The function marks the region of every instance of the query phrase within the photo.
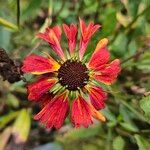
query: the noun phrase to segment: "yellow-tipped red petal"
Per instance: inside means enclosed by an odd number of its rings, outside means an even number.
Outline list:
[[[91,108],[92,116],[96,119],[100,121],[105,122],[106,120],[105,116],[100,112],[96,110],[93,106],[94,105],[89,104],[90,108]]]
[[[107,63],[108,63],[110,58],[110,54],[106,47],[108,43],[108,40],[107,39],[104,39],[100,40],[96,47],[96,48],[89,61],[88,66],[90,68],[94,70],[98,70],[102,67]]]
[[[65,60],[65,57],[62,49],[60,43],[61,36],[62,32],[60,27],[58,26],[56,26],[52,28],[47,27],[49,28],[46,28],[45,32],[43,33],[38,33],[37,36],[42,39],[49,43],[53,50],[64,60]]]
[[[102,39],[98,42],[98,43],[94,52],[94,53],[98,51],[96,50],[99,50],[106,47],[108,44],[108,39],[106,38]]]
[[[60,65],[53,59],[51,57],[47,58],[40,56],[32,54],[32,55],[27,56],[24,60],[23,62],[22,71],[25,73],[40,74],[48,73],[56,71],[60,68]]]
[[[28,99],[32,101],[37,101],[41,99],[43,95],[49,91],[55,84],[57,81],[56,79],[49,79],[48,77],[44,77],[42,78],[41,78],[37,81],[36,82],[29,85],[28,86],[27,88],[28,92]]]

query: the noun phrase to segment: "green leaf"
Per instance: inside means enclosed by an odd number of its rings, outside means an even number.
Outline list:
[[[128,47],[129,51],[128,52],[130,56],[134,54],[135,54],[136,50],[137,50],[137,46],[135,40],[133,40],[129,43]]]
[[[140,102],[140,106],[143,111],[144,111],[145,115],[145,116],[150,118],[150,95],[148,96],[143,98]]]
[[[139,148],[139,150],[148,150],[150,147],[150,142],[147,142],[149,141],[145,139],[141,136],[136,134],[134,137],[135,137],[137,144]]]
[[[30,128],[31,123],[29,110],[25,109],[22,109],[20,112],[20,113],[17,118],[15,122],[13,127],[13,131],[12,132],[15,138],[15,142],[18,143],[22,143],[26,142],[27,139],[29,134]]]
[[[16,118],[19,113],[19,111],[15,111],[17,112],[11,112],[8,114],[4,116],[1,116],[0,119],[0,129],[4,127],[6,126],[4,125],[6,125],[11,121]]]
[[[22,15],[22,19],[26,19],[30,16],[36,15],[36,11],[39,9],[42,2],[42,0],[30,0],[30,3],[29,1],[27,7],[23,10]]]
[[[138,69],[140,69],[144,71],[145,72],[149,72],[150,70],[150,58],[149,60],[150,56],[149,49],[145,50],[145,51],[140,60],[140,62],[139,60],[136,64]]]
[[[114,138],[113,143],[113,150],[123,150],[125,146],[125,142],[123,138],[120,136],[118,136]]]
[[[117,124],[117,120],[115,116],[110,110],[107,106],[106,108],[102,110],[102,114],[103,112],[104,116],[106,116],[106,118],[110,121],[106,124],[108,125],[106,126],[113,127]]]
[[[7,96],[7,103],[10,104],[8,105],[13,107],[16,108],[19,106],[19,101],[16,96],[12,95],[14,94],[9,93]]]
[[[122,123],[118,123],[126,130],[132,132],[138,132],[139,131],[138,128],[130,123],[126,122],[120,122]]]
[[[110,45],[112,46],[110,47],[113,53],[116,57],[122,57],[126,54],[127,50],[127,44],[128,40],[126,35],[124,33],[120,33],[116,38],[116,39],[113,44],[114,45]]]
[[[128,8],[130,15],[132,15],[134,18],[137,14],[138,10],[141,0],[128,0],[129,4],[128,2],[128,6],[129,10]]]
[[[130,114],[130,111],[127,109],[128,108],[123,105],[120,105],[119,109],[120,115],[121,115],[124,122],[126,122],[132,126],[132,128],[134,128],[138,130],[137,125],[138,124],[135,124],[133,120],[134,116],[131,112]]]
[[[9,29],[17,31],[15,30],[18,30],[18,27],[14,24],[0,17],[0,26],[3,26]]]
[[[117,21],[116,16],[116,9],[112,8],[109,9],[108,8],[104,15],[104,18],[102,24],[103,29],[102,27],[102,32],[103,36],[107,36],[111,34],[112,34],[115,29]]]
[[[8,50],[10,46],[10,42],[11,34],[10,30],[6,30],[6,28],[3,28],[1,25],[0,28],[0,47],[4,48],[4,49]]]

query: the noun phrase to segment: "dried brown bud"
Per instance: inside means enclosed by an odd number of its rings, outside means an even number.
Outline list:
[[[13,83],[21,80],[22,73],[21,70],[22,63],[18,60],[14,60],[10,59],[7,53],[6,52],[3,48],[0,48],[0,74],[3,78],[3,80],[7,80],[8,82]]]

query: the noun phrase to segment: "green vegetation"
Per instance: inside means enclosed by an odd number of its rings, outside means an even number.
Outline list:
[[[8,0],[6,1],[0,1],[0,46],[6,50],[11,59],[19,59],[22,61],[26,55],[33,53],[39,54],[44,51],[51,53],[52,52],[48,46],[42,41],[36,38],[36,34],[40,31],[44,31],[45,27],[49,26],[60,25],[64,23],[68,24],[73,23],[78,24],[79,17],[83,18],[87,23],[93,20],[94,22],[102,25],[102,27],[93,37],[87,49],[85,58],[88,59],[91,55],[95,48],[97,43],[100,39],[105,37],[109,39],[109,49],[112,59],[117,58],[121,59],[121,65],[122,71],[117,81],[112,85],[106,87],[109,97],[106,103],[107,107],[102,111],[107,119],[106,123],[97,122],[89,128],[74,129],[71,124],[67,119],[64,125],[60,130],[46,130],[43,126],[33,119],[34,114],[38,112],[39,107],[36,103],[32,103],[27,100],[27,94],[25,86],[25,82],[21,81],[11,84],[4,80],[0,76],[0,150],[7,148],[20,150],[24,148],[28,149],[49,143],[52,143],[56,150],[62,149],[67,150],[126,150],[148,150],[150,146],[150,60],[150,0],[63,0]],[[35,80],[30,75],[26,75],[27,81]],[[61,44],[65,46],[67,40],[63,37]]]

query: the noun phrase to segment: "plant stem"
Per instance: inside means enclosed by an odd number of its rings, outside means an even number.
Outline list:
[[[149,49],[150,49],[150,47],[148,46],[144,48],[141,48],[141,50],[133,55],[122,61],[121,64],[123,64],[132,59],[136,59],[137,58],[141,55],[144,54],[145,51]]]
[[[108,128],[107,138],[106,145],[106,150],[111,150],[112,148],[111,147],[112,143],[111,145],[112,141],[112,128]]]
[[[20,25],[20,0],[17,0],[17,24],[19,28]]]

